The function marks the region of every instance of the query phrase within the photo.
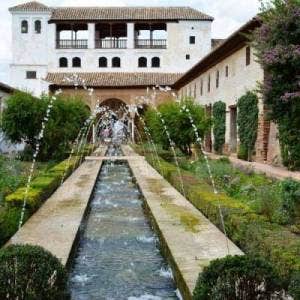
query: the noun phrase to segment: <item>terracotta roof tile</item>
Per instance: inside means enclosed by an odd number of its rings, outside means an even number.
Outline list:
[[[112,73],[108,72],[96,72],[92,73],[48,73],[45,80],[53,84],[63,86],[74,86],[74,75],[79,78],[78,82],[84,80],[85,86],[96,87],[119,87],[142,86],[150,86],[159,85],[168,86],[174,84],[175,82],[182,74],[176,73],[130,73],[116,72]]]
[[[59,7],[54,9],[52,15],[51,20],[208,20],[212,22],[213,18],[195,9],[188,7]]]
[[[9,11],[48,11],[52,13],[51,21],[60,20],[204,20],[213,21],[212,17],[197,10],[189,7],[137,7],[83,7],[49,7],[41,3],[34,1],[32,1],[9,8]]]
[[[9,11],[47,11],[51,12],[52,10],[53,9],[41,3],[34,1],[30,2],[29,2],[22,4],[9,8]]]

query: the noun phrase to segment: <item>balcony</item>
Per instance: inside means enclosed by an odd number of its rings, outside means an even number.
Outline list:
[[[117,38],[109,38],[107,39],[96,39],[95,42],[95,48],[100,49],[126,49],[127,47],[127,39],[121,38],[123,39]]]
[[[135,48],[140,49],[166,49],[167,47],[167,40],[165,39],[136,39],[135,42]]]
[[[59,49],[87,49],[88,47],[88,40],[86,39],[80,39],[76,40],[68,39],[58,39],[60,40],[56,40],[56,48]]]

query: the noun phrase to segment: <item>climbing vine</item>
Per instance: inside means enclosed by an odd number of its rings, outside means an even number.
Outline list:
[[[219,101],[214,103],[213,108],[213,125],[214,145],[214,150],[218,153],[222,153],[223,146],[225,142],[226,118],[226,105],[223,101]]]
[[[238,127],[238,131],[240,142],[240,146],[238,156],[242,159],[249,160],[250,162],[252,155],[257,137],[258,119],[258,100],[257,95],[253,92],[249,91],[243,96],[239,99],[237,104],[238,112],[237,123]]]
[[[267,75],[262,87],[265,103],[270,111],[270,118],[278,125],[282,159],[284,164],[290,169],[300,169],[300,87],[299,83],[300,57],[300,0],[272,0],[271,5],[264,7],[260,17],[262,21],[262,26],[255,31],[253,35],[253,44],[256,50],[258,60],[261,64]]]

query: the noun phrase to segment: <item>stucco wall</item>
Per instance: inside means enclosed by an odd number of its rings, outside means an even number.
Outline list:
[[[91,23],[88,24],[88,49],[56,49],[56,24],[47,24],[51,14],[47,12],[12,12],[12,49],[13,59],[10,71],[10,84],[14,87],[32,92],[36,95],[40,95],[43,92],[48,92],[49,85],[42,80],[46,77],[47,72],[151,72],[174,73],[184,73],[211,50],[211,21],[183,21],[167,23],[167,49],[134,49],[134,23],[127,23],[128,34],[127,49],[95,49],[95,24]],[[121,58],[121,68],[111,68],[111,59],[116,56]],[[147,68],[138,68],[138,57],[145,57],[149,60]],[[42,30],[40,35],[34,32],[34,20],[41,20],[42,24]],[[103,56],[108,59],[108,68],[99,68],[98,59]],[[72,57],[81,57],[81,68],[72,68]],[[27,20],[29,25],[29,32],[21,34],[21,24],[22,20]],[[59,57],[66,57],[68,60],[68,68],[59,68]],[[154,57],[160,57],[160,68],[155,68],[151,67],[151,59]],[[26,79],[26,71],[37,71],[37,79]],[[196,44],[190,44],[189,36],[195,36]],[[186,55],[190,55],[190,59],[186,59]]]
[[[248,91],[255,90],[258,88],[258,84],[264,81],[264,72],[260,65],[255,60],[255,56],[251,47],[251,60],[250,65],[246,65],[246,46],[244,46],[200,75],[194,80],[183,87],[178,91],[181,96],[191,96],[195,97],[197,102],[203,105],[209,105],[221,100],[226,103],[226,126],[225,143],[224,152],[236,152],[231,150],[230,111],[230,107],[235,107],[238,99]],[[261,97],[259,98],[259,117],[258,140],[256,144],[256,161],[264,161],[266,158],[265,150],[273,152],[272,156],[279,156],[276,138],[268,142],[268,128],[265,126],[271,126],[265,120],[265,113]],[[216,81],[217,71],[219,71],[219,88],[216,87]],[[208,90],[208,79],[210,75],[210,93]],[[228,77],[225,76],[226,65],[228,68]],[[201,80],[203,83],[203,93],[201,96]],[[237,144],[239,141],[237,135]]]

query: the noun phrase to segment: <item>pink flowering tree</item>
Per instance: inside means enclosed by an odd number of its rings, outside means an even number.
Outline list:
[[[274,0],[268,5],[263,5],[262,13],[260,15],[262,26],[256,30],[253,36],[253,42],[256,49],[258,59],[266,72],[265,81],[261,88],[264,96],[265,102],[270,111],[270,118],[278,125],[279,131],[279,137],[282,153],[283,162],[289,169],[300,169],[300,0]]]

